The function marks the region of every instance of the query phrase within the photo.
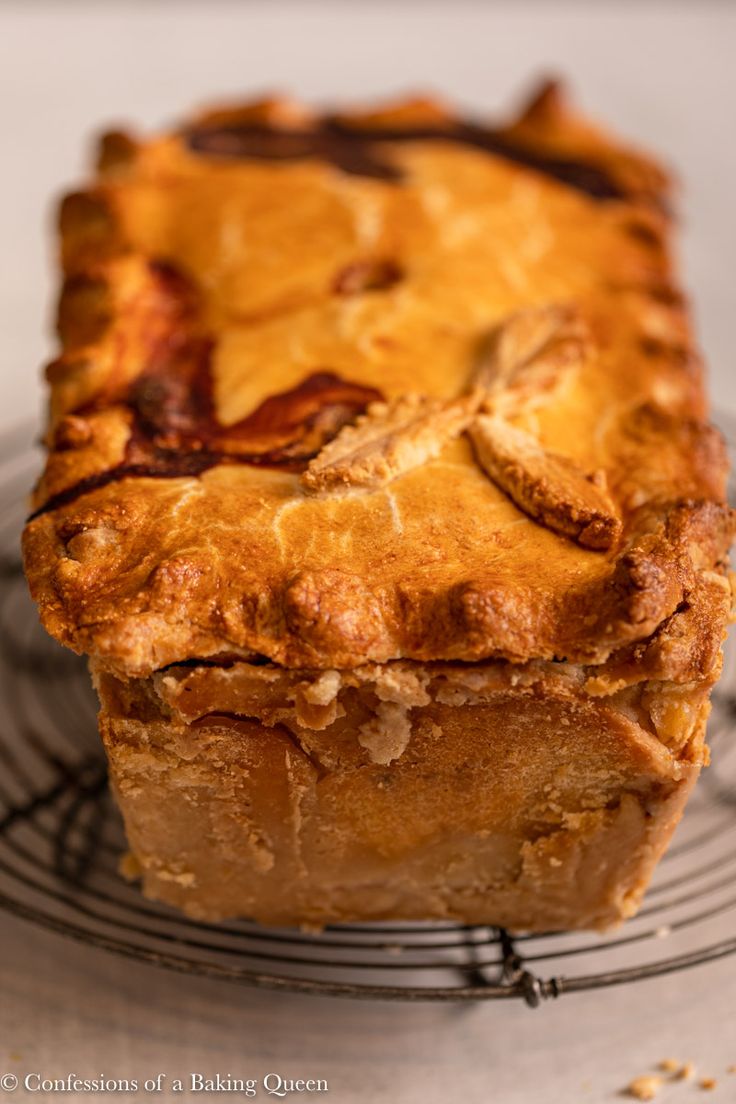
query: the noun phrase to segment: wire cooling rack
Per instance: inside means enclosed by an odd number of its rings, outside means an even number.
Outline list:
[[[709,728],[714,765],[705,772],[637,917],[607,937],[582,932],[514,936],[496,928],[443,923],[335,925],[318,934],[267,928],[248,922],[212,924],[194,922],[167,907],[148,901],[118,874],[118,863],[125,846],[121,823],[107,789],[105,764],[96,730],[95,703],[84,661],[56,645],[41,629],[22,576],[18,548],[26,495],[39,463],[26,429],[0,439],[0,908],[81,943],[178,971],[267,988],[354,997],[417,1000],[523,999],[531,1006],[561,994],[635,981],[726,957],[736,950],[736,650],[729,648]]]

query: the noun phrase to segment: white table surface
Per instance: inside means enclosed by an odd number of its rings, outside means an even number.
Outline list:
[[[566,72],[584,105],[635,139],[660,150],[678,169],[686,188],[683,252],[717,404],[736,411],[736,383],[731,369],[736,247],[734,207],[736,84],[736,4],[660,2],[362,3],[4,3],[0,8],[0,141],[2,145],[0,307],[0,428],[38,413],[38,366],[50,348],[42,327],[50,312],[48,224],[51,199],[80,176],[87,136],[111,121],[153,126],[210,97],[283,88],[316,100],[434,87],[477,110],[502,109],[540,72]],[[712,1095],[686,1083],[667,1087],[660,1099],[736,1101],[736,1076],[724,1072],[736,1059],[736,958],[643,984],[565,998],[533,1012],[511,1003],[473,1007],[403,1006],[274,995],[166,973],[71,944],[0,915],[0,1072],[119,1077],[186,1076],[193,1072],[258,1078],[270,1070],[289,1077],[328,1079],[330,1100],[346,1104],[380,1100],[398,1104],[522,1104],[613,1101],[624,1083],[667,1055],[692,1060],[720,1081]],[[156,1099],[192,1099],[163,1092]],[[14,1097],[41,1100],[20,1089]]]

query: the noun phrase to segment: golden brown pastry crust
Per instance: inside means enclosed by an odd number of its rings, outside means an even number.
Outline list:
[[[52,388],[48,462],[23,540],[28,577],[45,625],[59,639],[121,675],[138,676],[191,657],[262,654],[283,665],[340,668],[390,660],[562,659],[597,664],[628,644],[649,638],[696,591],[701,572],[721,569],[733,524],[724,500],[725,460],[721,441],[707,423],[701,371],[669,253],[668,181],[659,166],[596,131],[571,111],[556,86],[547,86],[512,125],[492,130],[460,121],[442,105],[424,99],[325,119],[282,99],[210,112],[178,132],[143,142],[113,134],[103,142],[99,174],[89,188],[64,200],[61,222],[65,283],[58,317],[63,353],[48,370]],[[384,439],[371,455],[328,463],[349,425],[379,402],[395,403],[414,394],[426,417],[410,442]],[[446,414],[456,401],[504,424],[492,459],[475,432]]]

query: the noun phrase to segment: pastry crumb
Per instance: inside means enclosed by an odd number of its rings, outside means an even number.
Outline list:
[[[703,1090],[707,1091],[711,1091],[715,1089],[717,1085],[717,1080],[712,1077],[702,1077],[699,1082],[699,1087]]]
[[[669,1073],[677,1073],[680,1069],[682,1064],[679,1060],[672,1058],[664,1058],[658,1064],[658,1068],[664,1072]]]
[[[695,1074],[695,1065],[691,1062],[686,1062],[681,1067],[676,1076],[680,1080],[691,1080]]]
[[[631,1081],[626,1090],[626,1094],[635,1099],[643,1101],[649,1101],[653,1100],[659,1091],[662,1085],[662,1078],[657,1075],[651,1075],[647,1074],[638,1077]]]

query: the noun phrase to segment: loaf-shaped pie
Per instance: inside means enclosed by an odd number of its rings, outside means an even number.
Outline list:
[[[707,757],[704,729],[731,603],[726,560],[734,523],[725,500],[726,459],[721,438],[708,424],[702,369],[669,251],[672,187],[664,170],[579,117],[555,83],[546,83],[510,124],[465,119],[430,97],[326,115],[281,97],[209,110],[161,137],[104,136],[95,178],[61,204],[60,356],[49,366],[48,460],[23,538],[27,578],[48,632],[89,659],[101,702],[100,727],[131,850],[126,869],[142,876],[144,892],[200,918],[249,917],[274,925],[445,918],[531,930],[611,927],[634,912]]]

